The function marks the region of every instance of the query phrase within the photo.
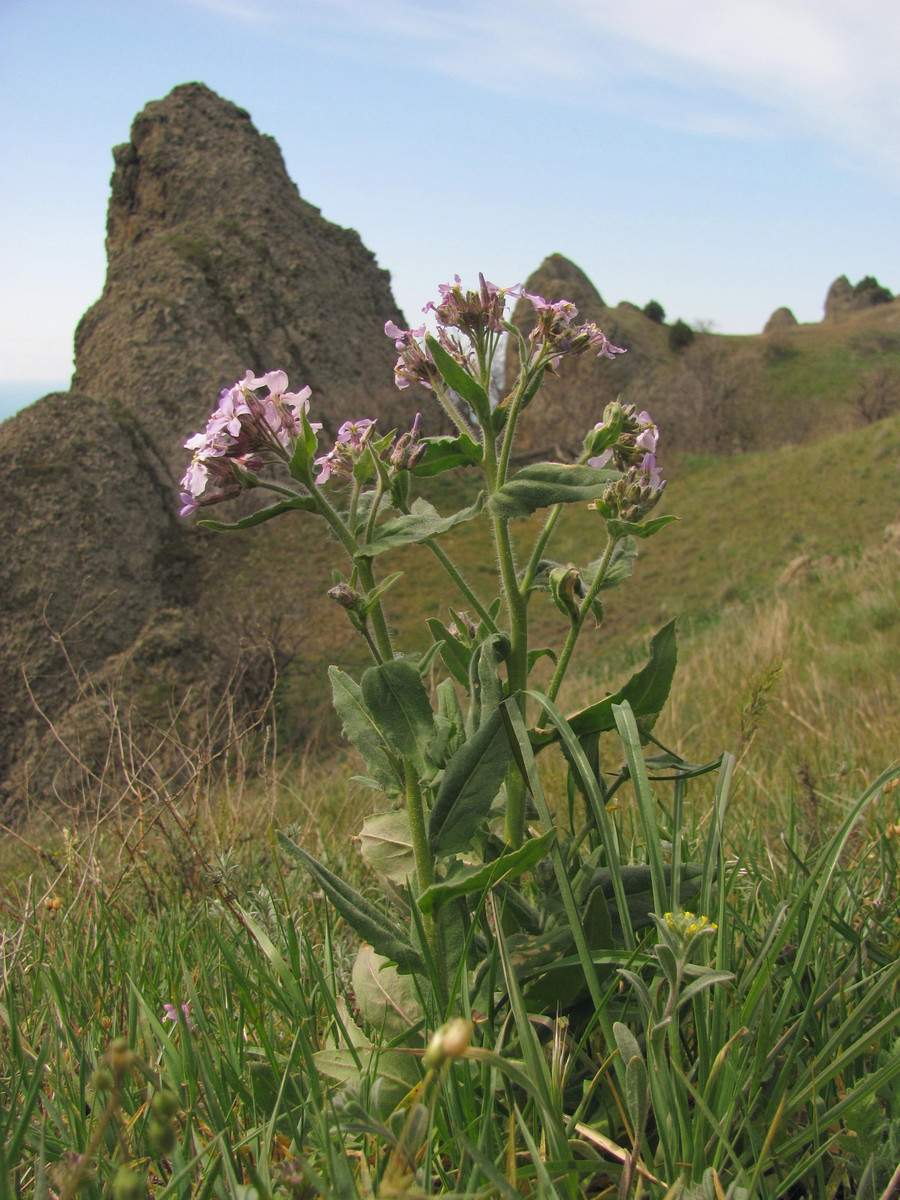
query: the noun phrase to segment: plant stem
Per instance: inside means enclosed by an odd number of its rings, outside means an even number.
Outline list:
[[[380,599],[371,609],[370,616],[376,644],[383,661],[393,661],[394,654],[390,634]],[[358,572],[360,583],[367,594],[373,591],[376,585],[371,559],[360,554],[354,560]]]
[[[415,767],[408,757],[403,758],[406,809],[410,824],[419,894],[423,893],[434,881],[434,864],[428,841],[423,800],[420,783]],[[422,917],[426,935],[438,975],[442,1005],[446,1003],[447,993],[446,966],[439,926],[434,916],[429,914]]]
[[[550,685],[547,694],[551,700],[555,700],[565,676],[576,644],[585,620],[604,581],[612,556],[613,551],[619,539],[609,536],[603,556],[594,579],[573,621]]]
[[[441,547],[433,540],[429,540],[425,543],[438,560],[444,567],[450,577],[477,613],[481,620],[491,633],[499,632],[494,621],[487,610],[461,574],[456,565]]]
[[[556,504],[549,512],[543,528],[534,545],[531,556],[520,586],[521,593],[527,597],[533,582],[546,545],[563,510],[563,504]]]

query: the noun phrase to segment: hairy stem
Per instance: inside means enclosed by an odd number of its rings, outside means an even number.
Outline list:
[[[423,893],[434,881],[434,862],[428,843],[424,804],[420,783],[416,770],[409,758],[403,758],[406,809],[410,824],[419,894]],[[438,975],[442,1004],[446,1003],[447,991],[446,966],[440,929],[437,919],[430,914],[422,916],[425,932]]]

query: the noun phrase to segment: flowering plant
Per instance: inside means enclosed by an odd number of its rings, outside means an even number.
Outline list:
[[[535,1009],[558,999],[561,980],[551,960],[616,944],[634,946],[633,927],[647,922],[646,876],[626,888],[621,872],[597,865],[619,860],[606,806],[611,793],[597,774],[597,742],[629,705],[644,737],[666,699],[676,663],[673,625],[655,635],[648,664],[616,693],[565,718],[555,703],[587,619],[602,620],[601,594],[633,573],[637,540],[650,537],[675,517],[650,515],[666,487],[657,464],[658,429],[648,414],[615,401],[587,433],[577,462],[537,462],[513,471],[512,455],[517,426],[548,374],[562,370],[566,360],[591,352],[611,360],[622,353],[593,323],[578,323],[576,306],[480,281],[477,290],[464,291],[458,276],[425,311],[432,313],[437,332],[385,325],[399,352],[394,375],[398,388],[420,387],[439,403],[453,432],[426,437],[420,414],[405,433],[380,432],[374,419],[347,420],[329,450],[318,445],[322,426],[309,421],[310,390],[291,393],[283,371],[247,377],[224,392],[204,431],[185,443],[194,455],[182,482],[184,514],[217,504],[253,487],[275,492],[275,503],[230,524],[205,519],[208,529],[245,529],[292,510],[324,519],[350,560],[347,574],[335,573],[330,594],[365,640],[373,661],[358,682],[336,666],[330,669],[334,706],[383,800],[360,832],[361,853],[384,880],[389,912],[361,895],[281,834],[281,845],[308,867],[332,902],[391,972],[417,977],[420,997],[430,990],[434,1012],[447,1011],[458,983],[473,971],[470,996],[484,985],[482,970],[497,924],[487,918],[484,899],[491,888],[503,895],[503,927],[516,950],[529,1002]],[[423,543],[442,565],[461,598],[450,622],[428,620],[434,644],[425,655],[402,654],[395,646],[385,611],[386,594],[398,575],[376,576],[376,562],[392,550]],[[557,742],[569,760],[571,789],[585,796],[589,828],[563,855],[535,770],[535,755]],[[498,596],[484,597],[469,583],[440,542],[444,534],[478,518],[490,522],[498,565]],[[551,535],[566,504],[586,504],[597,513],[599,554],[580,567],[548,558]],[[412,491],[416,481],[463,467],[480,472],[484,487],[472,504],[446,516]],[[559,650],[536,649],[529,641],[529,602],[537,590],[549,590],[566,630]],[[507,394],[494,404],[490,392],[491,368],[505,334],[517,340],[520,368]],[[516,558],[509,524],[541,510],[547,515],[527,558]],[[520,295],[535,308],[535,327],[526,337],[507,318],[508,298]],[[529,690],[529,675],[542,655],[556,665],[546,692]],[[529,798],[538,806],[541,834],[526,821]],[[441,662],[445,675],[430,693],[426,681]],[[590,983],[577,967],[574,997]],[[547,722],[528,727],[529,708]]]

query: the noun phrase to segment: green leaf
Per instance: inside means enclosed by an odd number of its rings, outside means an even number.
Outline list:
[[[673,780],[677,778],[687,779],[697,777],[718,770],[722,763],[722,755],[704,764],[690,764],[671,751],[665,751],[657,755],[645,757],[645,764],[652,780]],[[673,774],[659,775],[659,771],[671,771]]]
[[[528,516],[538,509],[563,503],[586,502],[598,499],[609,485],[620,477],[619,472],[596,469],[586,465],[574,465],[543,462],[526,466],[503,485],[490,499],[490,507],[495,516],[507,520]]]
[[[441,643],[441,655],[446,666],[461,685],[468,690],[469,684],[469,667],[472,655],[472,650],[464,644],[437,618],[427,618],[427,625],[436,643]]]
[[[633,537],[627,536],[619,539],[615,544],[600,590],[607,590],[618,586],[633,574],[637,555],[637,548]],[[589,563],[583,570],[582,575],[588,587],[592,584],[602,561],[602,556]]]
[[[404,546],[420,543],[441,535],[451,529],[480,515],[484,506],[484,496],[482,492],[472,505],[450,516],[442,517],[430,503],[419,497],[413,504],[409,513],[388,520],[377,527],[371,541],[361,546],[358,551],[358,557],[372,557]]]
[[[317,512],[317,503],[313,497],[297,495],[296,499],[280,501],[234,522],[222,522],[210,519],[203,519],[196,522],[199,526],[220,532],[252,528],[272,519],[288,511],[297,510]]]
[[[545,647],[528,652],[528,666],[527,670],[530,675],[536,663],[542,656],[548,656],[555,665],[557,661],[557,654],[553,649]]]
[[[311,425],[305,412],[301,411],[301,430],[289,466],[289,470],[292,478],[309,486],[313,480],[315,473],[314,461],[318,444],[316,434]]]
[[[556,834],[556,830],[551,830],[540,837],[527,841],[519,850],[502,855],[491,863],[464,865],[448,880],[431,885],[419,896],[418,905],[423,913],[430,914],[450,900],[476,892],[482,893],[503,881],[518,877],[545,857]]]
[[[415,857],[408,813],[404,810],[371,815],[366,818],[359,835],[361,855],[376,872],[399,884],[404,884],[409,876],[415,876]]]
[[[369,615],[380,599],[388,590],[395,583],[403,576],[403,571],[397,571],[387,576],[373,589],[367,594],[363,603],[360,607],[360,615]]]
[[[360,687],[362,700],[384,739],[397,754],[410,758],[423,776],[426,772],[427,749],[434,732],[434,720],[427,692],[415,665],[410,660],[398,659],[369,668],[362,676]]]
[[[715,970],[706,968],[702,974],[686,986],[679,994],[676,1007],[680,1007],[691,1000],[695,996],[705,990],[718,984],[723,984],[733,981],[735,977],[732,972]]]
[[[670,523],[680,518],[672,514],[667,514],[642,522],[629,522],[615,518],[608,520],[607,524],[610,535],[616,537],[632,536],[643,539],[648,538]]]
[[[417,477],[431,477],[448,470],[463,466],[479,465],[483,457],[483,448],[468,435],[464,434],[453,437],[447,436],[421,439],[426,448],[423,456],[410,473]]]
[[[571,566],[556,566],[549,573],[549,582],[551,594],[556,607],[573,622],[577,619],[580,609],[580,598],[584,594],[580,575],[577,569]]]
[[[511,755],[509,741],[502,723],[499,710],[495,711],[449,760],[429,816],[428,831],[429,846],[434,854],[450,855],[468,849],[475,830],[486,817],[503,781]]]
[[[426,345],[446,384],[469,404],[481,421],[487,421],[490,416],[490,405],[487,392],[440,343],[430,334],[426,334]]]
[[[649,728],[662,708],[669,694],[677,660],[675,624],[674,618],[654,636],[650,644],[650,656],[646,665],[631,677],[619,691],[567,718],[570,727],[578,739],[615,729],[613,706],[628,701],[636,718],[643,718],[642,724]],[[558,739],[559,731],[553,728],[533,730],[531,736],[532,745],[537,751]]]
[[[494,410],[491,416],[493,430],[498,433],[502,430],[507,422],[518,382],[517,380],[516,386]],[[542,384],[546,368],[542,367],[533,374],[527,384],[519,402],[518,409],[520,413],[526,409],[536,395]],[[519,336],[521,361],[525,361],[527,354],[524,341]]]
[[[636,1139],[640,1136],[645,1127],[649,1111],[649,1077],[643,1058],[638,1054],[626,1059],[626,1103]]]
[[[401,976],[389,960],[375,952],[372,946],[364,944],[359,948],[352,970],[353,992],[362,1018],[383,1038],[393,1039],[406,1034],[422,1020],[423,1013],[415,980],[409,975]]]
[[[355,931],[380,954],[394,962],[402,973],[424,972],[424,962],[407,938],[406,933],[392,922],[385,914],[285,835],[279,830],[276,835],[279,844],[285,852],[302,863],[318,882],[334,906]]]
[[[403,791],[404,785],[401,769],[373,717],[363,700],[360,686],[348,675],[333,665],[329,670],[335,711],[342,720],[344,734],[353,744],[363,757],[372,776],[387,795],[398,795]]]
[[[613,1023],[613,1032],[620,1057],[625,1064],[632,1058],[642,1058],[638,1041],[629,1028],[619,1021]]]
[[[452,679],[446,678],[439,683],[436,690],[438,705],[438,715],[448,722],[454,730],[453,736],[456,740],[464,729],[464,718],[457,694]]]
[[[633,930],[649,926],[653,922],[650,914],[656,911],[653,890],[653,874],[650,865],[620,867],[618,872],[624,893],[630,923]],[[601,890],[611,909],[610,914],[612,934],[615,942],[620,943],[623,937],[623,926],[615,897],[615,888],[611,872],[606,868],[597,868],[587,884],[593,896],[593,889]],[[689,901],[699,894],[705,869],[701,863],[682,863],[679,873],[679,887],[682,901]],[[671,892],[672,876],[672,865],[666,864],[663,871],[666,886]]]
[[[469,685],[471,704],[466,733],[471,736],[497,708],[503,697],[503,686],[499,673],[499,664],[508,656],[509,640],[505,635],[493,634],[487,637],[475,648],[470,662]]]

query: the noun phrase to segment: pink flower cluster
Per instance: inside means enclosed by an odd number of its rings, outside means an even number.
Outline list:
[[[567,299],[551,303],[539,296],[522,291],[519,285],[504,289],[488,281],[480,273],[478,290],[463,291],[459,274],[454,277],[454,283],[439,285],[440,301],[427,303],[422,312],[434,312],[438,323],[436,338],[464,368],[468,368],[475,358],[448,329],[458,330],[476,343],[485,333],[500,334],[507,328],[506,311],[507,297],[523,297],[531,302],[537,315],[537,323],[530,335],[533,348],[531,362],[555,370],[565,355],[576,357],[595,347],[599,356],[612,359],[626,350],[611,344],[603,332],[592,322],[576,325],[577,307]],[[442,378],[428,350],[421,343],[426,331],[425,324],[414,330],[402,330],[392,320],[385,323],[385,333],[394,339],[399,355],[395,368],[395,383],[401,390],[416,382],[431,388]]]
[[[539,296],[522,291],[522,296],[531,302],[537,315],[537,322],[530,335],[536,360],[547,359],[551,370],[556,371],[563,356],[577,357],[593,348],[597,349],[598,356],[612,359],[618,354],[626,353],[625,349],[612,345],[601,329],[593,322],[574,325],[579,309],[570,301],[562,300],[552,303]]]
[[[394,371],[395,383],[398,389],[404,389],[414,382],[431,389],[441,377],[430,353],[421,343],[426,331],[425,324],[414,330],[403,331],[393,321],[387,320],[384,329],[386,335],[394,339],[399,355]]]
[[[199,507],[217,503],[235,497],[246,484],[246,473],[256,471],[274,460],[288,461],[301,428],[301,415],[308,412],[311,389],[306,387],[295,393],[288,391],[288,377],[283,371],[275,370],[257,378],[249,370],[243,379],[221,392],[218,409],[212,413],[203,432],[195,434],[184,443],[193,453],[192,460],[181,482],[181,516],[189,515]],[[321,424],[312,424],[312,430],[321,430]]]

